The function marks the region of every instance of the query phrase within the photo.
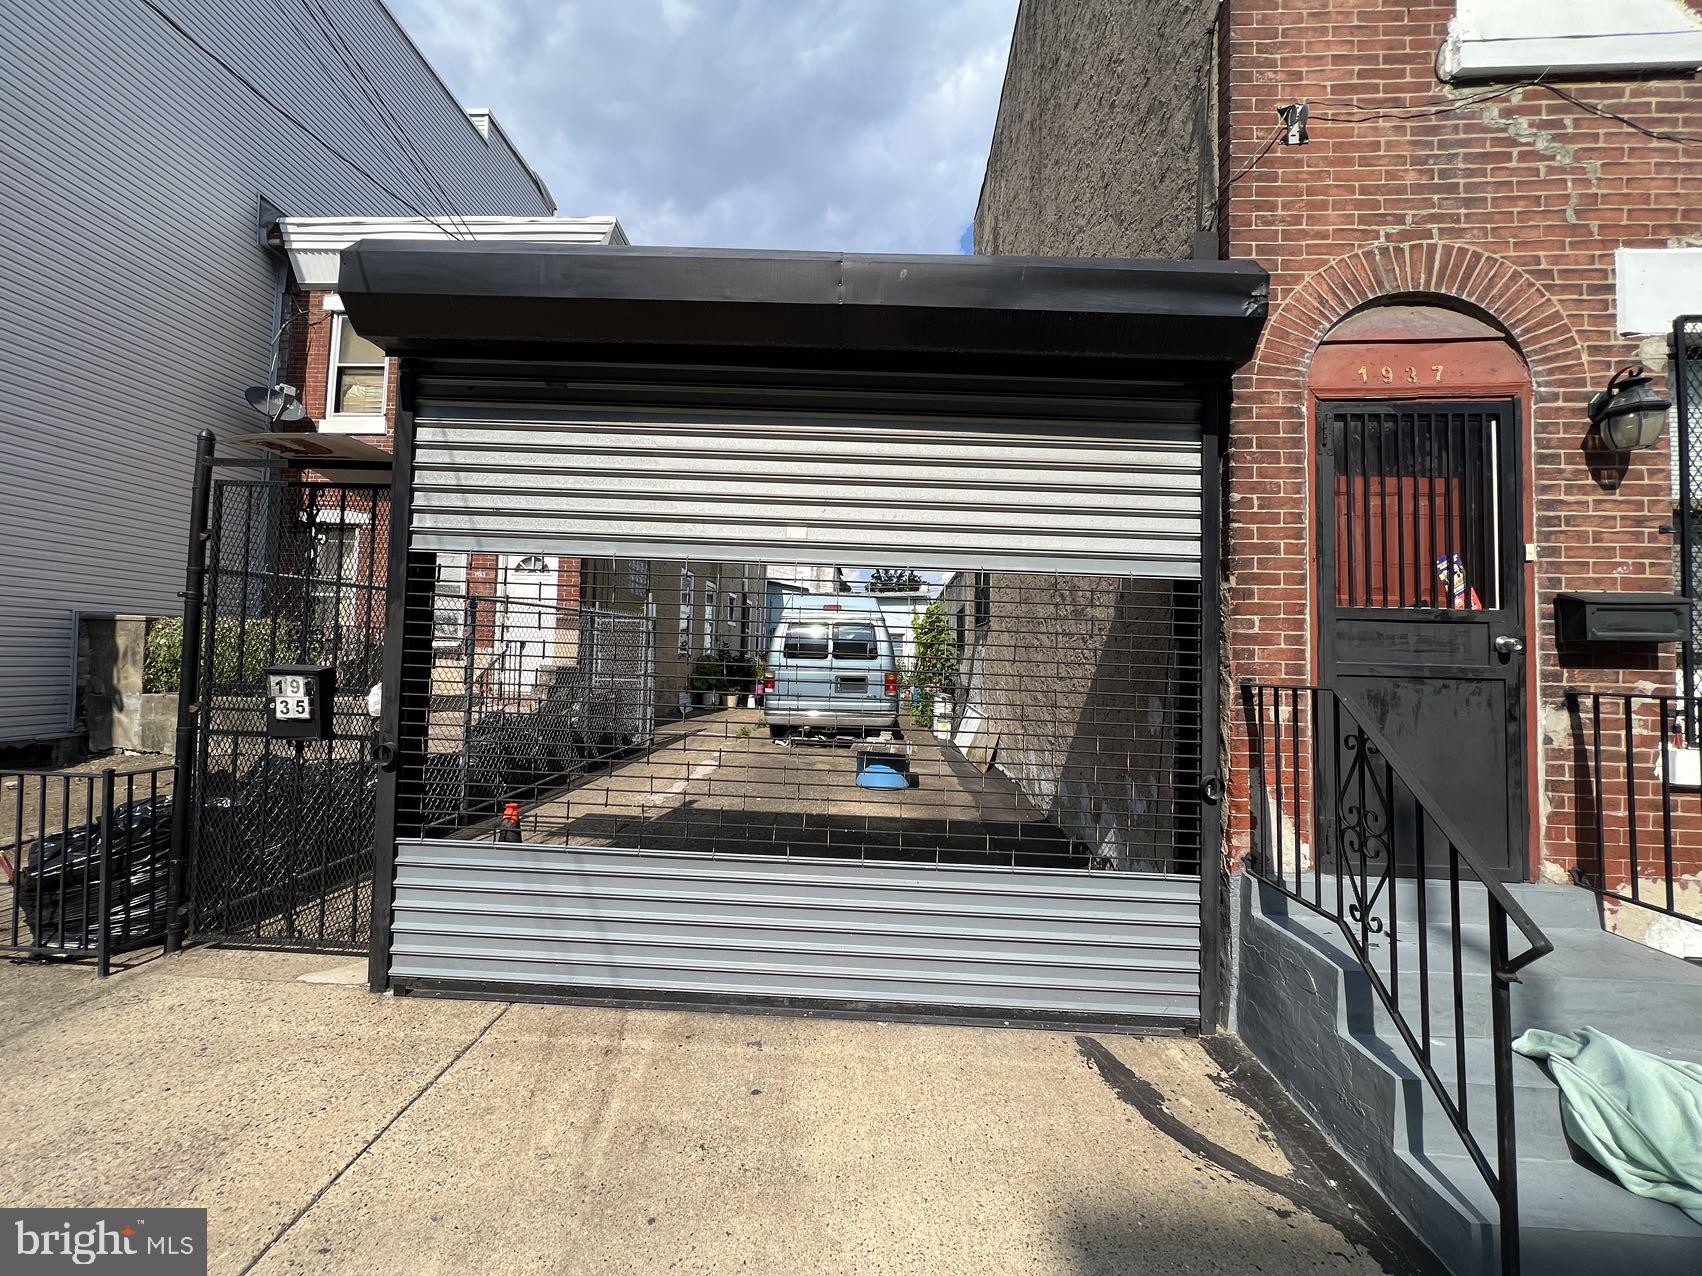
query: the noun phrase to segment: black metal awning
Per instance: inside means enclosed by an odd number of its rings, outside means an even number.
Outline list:
[[[513,243],[362,240],[343,252],[338,290],[357,330],[395,355],[495,354],[597,344],[1081,359],[1176,363],[1206,375],[1223,375],[1250,358],[1267,312],[1268,274],[1255,263],[965,256],[913,256]]]

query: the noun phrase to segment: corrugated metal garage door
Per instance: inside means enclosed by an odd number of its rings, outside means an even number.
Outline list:
[[[413,546],[428,551],[900,567],[981,573],[1066,573],[1157,582],[1164,595],[1187,588],[1196,633],[1202,553],[1202,402],[1180,385],[686,369],[488,366],[425,369],[416,382]],[[506,988],[626,997],[778,998],[853,1007],[1096,1021],[1195,1021],[1200,1007],[1199,877],[1189,874],[882,862],[876,854],[847,858],[602,846],[509,845],[452,838],[398,840],[391,975],[398,987]]]
[[[1201,402],[1176,386],[1099,382],[1065,385],[1032,380],[813,377],[707,378],[686,369],[581,369],[548,380],[430,374],[421,378],[416,420],[415,545],[425,550],[480,551],[499,541],[511,551],[793,563],[836,562],[917,567],[1102,572],[1177,579],[1199,577]]]
[[[1051,872],[753,857],[702,857],[684,853],[528,848],[504,844],[421,841],[398,848],[392,977],[596,989],[612,994],[710,994],[1021,1013],[1035,1010],[1077,1018],[1196,1019],[1199,1012],[1198,880],[1142,874]]]

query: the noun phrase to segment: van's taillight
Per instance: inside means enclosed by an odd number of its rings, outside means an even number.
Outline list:
[[[898,691],[898,678],[896,673],[892,672],[888,672],[885,676],[885,693],[888,695],[896,695]]]
[[[775,689],[776,683],[776,675],[771,671],[765,674],[763,685],[765,691],[771,691]]]

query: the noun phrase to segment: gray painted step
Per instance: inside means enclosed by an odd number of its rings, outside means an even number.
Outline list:
[[[1451,1269],[1463,1276],[1498,1272],[1493,1197],[1334,922],[1250,884],[1244,899],[1242,1032],[1272,1070],[1381,1189]],[[1526,1273],[1615,1273],[1658,1263],[1676,1271],[1702,1271],[1702,1228],[1674,1207],[1626,1193],[1567,1141],[1562,1125],[1558,1090],[1538,1064],[1516,1057],[1513,1070]],[[1639,1047],[1676,1058],[1702,1058],[1702,970],[1600,929],[1594,897],[1572,886],[1520,886],[1514,893],[1557,948],[1524,972],[1512,998],[1515,1032],[1532,1025],[1562,1031],[1589,1024]],[[1495,1125],[1487,975],[1487,930],[1482,924],[1465,927],[1463,945],[1466,1101],[1469,1127],[1493,1159]],[[1455,1081],[1451,970],[1444,957],[1432,972],[1433,1062],[1445,1082]],[[1417,1019],[1417,943],[1411,928],[1397,939],[1403,1008]],[[1315,1024],[1310,1039],[1296,1029],[1297,1012],[1274,994],[1284,988],[1305,991],[1335,1029],[1326,1037]],[[1461,888],[1461,917],[1483,918],[1482,893]],[[1431,927],[1432,955],[1448,952],[1446,929]],[[1258,1001],[1246,993],[1267,978]]]

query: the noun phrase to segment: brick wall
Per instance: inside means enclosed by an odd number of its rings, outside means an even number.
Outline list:
[[[1616,336],[1614,249],[1702,242],[1702,148],[1658,141],[1535,86],[1439,84],[1431,69],[1454,6],[1302,0],[1231,0],[1221,8],[1172,0],[1025,0],[1019,16],[977,220],[976,250],[993,253],[1185,256],[1195,220],[1193,105],[1216,50],[1218,234],[1223,255],[1256,259],[1272,272],[1272,316],[1256,359],[1237,380],[1225,489],[1226,729],[1230,753],[1229,858],[1247,848],[1247,744],[1235,689],[1241,679],[1312,681],[1308,376],[1320,339],[1355,309],[1399,296],[1468,310],[1510,334],[1532,373],[1526,483],[1537,562],[1529,566],[1528,634],[1534,667],[1533,822],[1548,876],[1571,864],[1593,818],[1580,802],[1566,687],[1674,689],[1674,652],[1638,649],[1562,654],[1554,644],[1552,600],[1562,590],[1672,589],[1674,557],[1666,450],[1637,453],[1624,465],[1587,448],[1586,402],[1619,365],[1639,358],[1664,372],[1664,345]],[[1702,85],[1688,75],[1565,81],[1563,91],[1652,128],[1702,136]],[[1312,106],[1311,144],[1292,148],[1273,143],[1279,106],[1303,99]]]
[[[1320,0],[1236,0],[1227,8],[1223,180],[1229,180],[1219,233],[1227,255],[1257,259],[1272,272],[1272,317],[1256,360],[1237,380],[1228,473],[1227,628],[1231,676],[1299,680],[1311,677],[1307,377],[1316,343],[1343,315],[1379,298],[1411,293],[1467,306],[1509,332],[1532,370],[1533,396],[1527,476],[1534,539],[1532,638],[1541,850],[1549,876],[1572,862],[1589,811],[1580,808],[1565,687],[1673,686],[1672,653],[1637,649],[1568,656],[1555,647],[1551,603],[1561,591],[1673,588],[1668,459],[1664,449],[1634,454],[1623,468],[1586,449],[1586,401],[1619,364],[1638,358],[1638,343],[1615,336],[1614,249],[1695,241],[1702,224],[1702,149],[1657,141],[1540,89],[1493,85],[1441,86],[1431,69],[1453,5],[1339,5]],[[1655,129],[1702,133],[1702,86],[1689,76],[1566,82],[1565,91]],[[1266,149],[1280,105],[1302,99],[1312,106],[1311,144]],[[1232,854],[1245,847],[1245,792],[1231,805]],[[1245,778],[1245,739],[1233,723],[1234,776]]]

